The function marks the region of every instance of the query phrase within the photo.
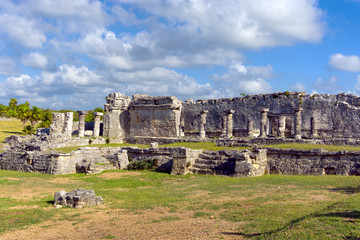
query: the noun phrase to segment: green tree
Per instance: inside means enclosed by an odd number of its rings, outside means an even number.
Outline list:
[[[4,116],[6,114],[8,110],[8,106],[6,106],[2,104],[0,104],[0,116]]]
[[[98,107],[94,109],[94,112],[100,112],[104,113],[106,112],[102,109],[104,108]]]
[[[15,110],[18,102],[17,99],[13,98],[11,100],[10,98],[9,105],[9,110]]]
[[[41,117],[41,113],[42,113],[41,109],[35,106],[34,105],[31,109],[31,114],[29,120],[31,121],[31,125],[34,126],[38,123]]]
[[[29,118],[30,120],[31,114],[30,108],[28,102],[27,102],[24,104],[19,105],[16,107],[17,117],[19,119],[20,119],[23,125],[24,126],[27,120],[28,122]]]
[[[43,111],[45,112],[42,112],[40,120],[41,120],[41,124],[40,122],[39,127],[44,128],[48,128],[52,122],[52,112],[48,111]]]

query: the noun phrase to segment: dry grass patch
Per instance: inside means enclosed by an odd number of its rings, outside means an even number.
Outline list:
[[[132,176],[139,176],[144,174],[142,172],[130,171],[124,171],[122,172],[106,172],[99,175],[99,178],[108,179],[115,179],[127,177]]]

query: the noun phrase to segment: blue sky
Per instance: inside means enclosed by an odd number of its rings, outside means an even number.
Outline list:
[[[240,93],[253,94],[288,91],[305,91],[309,93],[341,93],[360,95],[360,0],[222,0],[112,0],[106,1],[84,0],[24,0],[20,1],[0,0],[0,103],[7,104],[13,96],[21,102],[27,101],[43,108],[84,110],[102,106],[108,93],[118,91],[130,96],[137,93],[153,95],[173,95],[181,99],[203,99],[229,97],[239,97]]]

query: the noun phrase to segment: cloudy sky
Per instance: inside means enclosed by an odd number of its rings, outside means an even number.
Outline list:
[[[181,99],[203,99],[227,97],[238,97],[241,93],[252,94],[286,91],[305,91],[309,93],[335,93],[344,92],[360,95],[360,0],[221,0],[111,0],[107,1],[89,0],[0,0],[0,103],[7,104],[13,96],[21,102],[28,101],[33,105],[58,109],[84,110],[102,106],[108,93],[118,91],[130,96],[136,93],[155,95],[173,95]]]

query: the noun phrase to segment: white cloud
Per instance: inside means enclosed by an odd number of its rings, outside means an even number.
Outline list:
[[[335,54],[330,56],[329,64],[333,67],[337,69],[352,72],[360,72],[360,57],[356,55],[348,55],[346,56],[339,53]]]
[[[37,52],[34,52],[22,57],[22,62],[25,66],[42,69],[46,69],[48,66],[48,59],[43,55]]]
[[[316,0],[275,0],[270,2],[266,0],[230,0],[222,1],[202,0],[196,1],[178,0],[174,1],[152,0],[124,0],[110,1],[88,0],[32,0],[16,1],[2,0],[0,4],[0,45],[9,48],[9,53],[14,53],[14,58],[0,57],[0,74],[11,75],[16,63],[35,69],[37,76],[20,75],[0,82],[0,99],[11,97],[27,97],[51,106],[77,107],[103,103],[107,91],[121,91],[129,95],[140,92],[152,95],[175,95],[180,98],[211,98],[237,96],[242,92],[251,94],[270,92],[272,88],[268,80],[272,78],[273,70],[271,66],[246,66],[240,62],[246,61],[241,51],[268,47],[289,45],[299,42],[319,42],[323,36],[326,26],[323,20],[323,12],[318,8]],[[199,66],[209,69],[215,65],[220,65],[229,68],[226,73],[213,76],[208,84],[203,78],[201,83],[191,77],[176,71],[175,68],[193,68]],[[23,55],[18,57],[19,48]]]
[[[15,41],[25,47],[32,48],[37,48],[41,47],[46,40],[46,36],[39,30],[37,23],[30,19],[27,19],[23,17],[14,15],[4,14],[0,14],[0,35],[2,32],[2,37],[11,40]]]
[[[132,0],[122,0],[119,2],[137,6],[140,8],[162,19],[169,29],[175,29],[185,35],[190,35],[205,40],[213,44],[224,44],[247,48],[257,48],[267,46],[287,45],[297,41],[303,41],[316,42],[320,41],[324,33],[325,25],[322,20],[323,12],[317,8],[315,0],[295,0],[291,1],[283,0],[275,0],[270,2],[266,0],[239,0],[217,1],[206,0],[198,1],[188,1],[184,0],[172,1],[166,1],[156,0],[152,1]]]
[[[53,107],[57,109],[64,108],[82,109],[88,106],[101,106],[105,102],[104,98],[109,92],[120,91],[130,96],[136,93],[140,93],[152,95],[174,95],[182,99],[191,98],[200,98],[219,97],[218,92],[209,83],[205,84],[198,84],[195,79],[172,70],[160,67],[149,70],[142,70],[130,72],[105,72],[101,73],[90,70],[86,67],[76,67],[72,65],[61,65],[55,73],[43,71],[40,76],[33,78],[27,75],[22,75],[14,77],[10,77],[5,81],[0,83],[0,100],[8,101],[12,97],[23,99],[25,98],[33,104],[41,103],[42,106]],[[45,103],[44,99],[53,99]]]
[[[338,79],[336,77],[332,76],[329,80],[325,80],[321,78],[318,78],[316,82],[315,81],[315,86],[316,88],[328,91],[337,91],[341,90],[341,88],[338,84]]]
[[[290,86],[290,89],[295,91],[299,91],[300,92],[305,91],[306,87],[303,83],[300,83],[298,82],[294,84],[295,85]]]
[[[228,73],[226,73],[220,76],[218,75],[214,75],[214,80],[216,85],[219,89],[223,89],[224,95],[228,97],[233,96],[239,96],[240,93],[253,94],[266,93],[271,92],[272,88],[266,79],[271,78],[273,74],[273,70],[270,65],[266,66],[246,66],[240,63],[236,63],[229,67]]]

